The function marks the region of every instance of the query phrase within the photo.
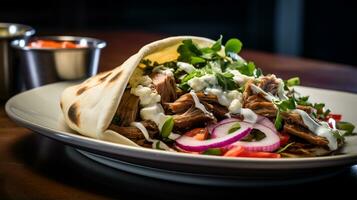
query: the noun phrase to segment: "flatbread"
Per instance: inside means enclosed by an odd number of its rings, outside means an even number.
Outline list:
[[[61,97],[60,104],[66,124],[72,129],[83,135],[90,137],[128,145],[137,145],[130,140],[110,130],[107,130],[116,111],[129,80],[135,69],[143,58],[147,58],[151,60],[160,63],[175,60],[179,56],[175,49],[186,39],[191,39],[201,47],[207,47],[212,45],[214,41],[206,38],[190,36],[178,36],[168,38],[153,42],[143,47],[135,54],[128,59],[121,65],[110,71],[104,72],[90,78],[78,85],[72,86],[64,90]]]

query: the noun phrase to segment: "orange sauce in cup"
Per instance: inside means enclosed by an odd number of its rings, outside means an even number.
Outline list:
[[[29,43],[28,46],[31,48],[78,48],[85,47],[87,46],[77,44],[73,42],[69,41],[62,41],[44,40],[37,40]]]

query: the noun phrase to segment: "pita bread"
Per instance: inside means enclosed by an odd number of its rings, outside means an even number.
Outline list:
[[[90,137],[127,145],[137,146],[134,142],[111,130],[107,130],[116,111],[129,80],[135,69],[143,58],[149,59],[161,63],[177,59],[178,55],[176,51],[177,47],[186,39],[191,39],[201,47],[211,46],[215,41],[206,38],[187,36],[178,36],[168,38],[150,43],[142,48],[134,55],[129,58],[121,65],[110,71],[104,72],[90,78],[80,84],[65,89],[62,94],[60,102],[66,124],[72,129],[83,135]]]

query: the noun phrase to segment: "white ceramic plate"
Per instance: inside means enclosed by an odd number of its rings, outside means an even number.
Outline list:
[[[78,134],[68,128],[63,120],[59,104],[60,95],[63,89],[75,83],[61,82],[45,86],[22,93],[11,98],[6,105],[6,111],[10,118],[22,125],[46,136],[78,148],[83,155],[109,166],[130,172],[157,178],[189,183],[216,185],[263,185],[268,183],[275,184],[290,182],[299,182],[323,177],[329,174],[334,174],[343,167],[357,163],[357,136],[349,137],[341,155],[311,158],[268,159],[246,158],[231,158],[211,156],[200,156],[188,154],[167,152],[157,150],[121,145],[89,138]],[[323,102],[335,113],[343,114],[343,120],[357,124],[357,95],[349,93],[305,87],[297,87],[297,91],[310,96],[312,101]]]

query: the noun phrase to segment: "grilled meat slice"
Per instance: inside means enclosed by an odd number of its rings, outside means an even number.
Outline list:
[[[207,115],[200,110],[194,107],[191,107],[185,112],[186,113],[173,115],[174,123],[174,130],[181,132],[184,131],[189,130],[195,127],[199,127],[204,125],[208,123],[213,121],[212,117]]]
[[[281,114],[283,118],[287,123],[292,124],[296,124],[305,128],[309,128],[304,124],[302,117],[297,113],[293,112],[282,112]],[[303,109],[300,109],[303,107],[299,107],[299,106],[296,108],[303,110]],[[306,108],[303,108],[306,109],[307,112],[308,110],[307,105]],[[310,109],[312,110],[311,106]]]
[[[255,112],[256,114],[271,118],[276,116],[277,114],[277,109],[275,105],[271,102],[265,101],[260,102],[260,101],[257,102],[255,101],[248,103],[245,106],[245,108],[248,108]]]
[[[261,115],[267,117],[275,117],[277,113],[277,109],[275,105],[272,102],[268,101],[259,94],[254,94],[252,95],[247,97],[247,96],[244,97],[243,106],[244,108],[248,108],[255,112],[256,114]],[[250,92],[246,92],[247,95]]]
[[[259,87],[264,90],[264,91],[269,93],[275,96],[278,92],[280,80],[275,77],[277,76],[273,75],[267,75],[263,77],[262,77],[257,85]]]
[[[192,96],[190,93],[186,93],[178,98],[175,102],[165,104],[165,106],[170,112],[175,113],[182,113],[188,110],[194,103]],[[218,100],[216,96],[215,95],[205,94],[202,92],[197,92],[196,94],[200,101],[212,104],[214,103],[218,104]]]
[[[134,141],[142,139],[146,139],[145,138],[142,133],[138,128],[134,127],[124,127],[111,124],[109,128],[110,129]]]
[[[319,146],[326,146],[328,143],[328,141],[323,137],[318,136],[312,133],[307,129],[301,126],[294,124],[285,123],[284,128],[284,132],[294,135],[307,141],[312,144]]]
[[[252,95],[247,97],[244,102],[245,104],[249,104],[251,102],[270,102],[266,100],[262,95],[263,94],[254,94]]]
[[[227,107],[221,105],[217,103],[208,103],[204,101],[202,103],[208,111],[212,113],[217,119],[221,120],[227,118],[227,115],[225,115],[229,112],[228,111]]]
[[[193,104],[194,103],[192,98],[191,94],[187,93],[179,97],[176,101],[172,103],[168,103],[164,104],[165,111],[166,110],[167,110],[171,113],[182,113],[188,110]]]
[[[284,120],[285,121],[290,124],[295,124],[301,126],[305,128],[308,128],[304,123],[302,118],[301,117],[298,113],[290,112],[282,112],[281,115]]]
[[[136,96],[131,94],[130,91],[131,90],[125,90],[124,94],[118,107],[115,116],[116,116],[118,120],[116,121],[115,122],[116,125],[121,126],[129,126],[131,122],[135,121],[136,118],[138,113],[139,105],[139,98]]]
[[[134,142],[140,146],[148,148],[152,148],[152,143],[147,141],[146,139],[140,139]]]
[[[138,128],[129,126],[120,126],[113,124],[112,123],[109,127],[109,129],[114,131],[122,135],[135,142],[136,143],[140,140],[145,140],[145,138],[141,131]],[[148,131],[150,138],[157,138],[158,134],[159,134],[159,130],[157,126],[153,121],[148,120],[140,122],[143,124],[143,125]]]
[[[327,155],[331,153],[331,150],[323,146],[317,146],[312,144],[297,142],[295,142],[287,148],[282,154],[283,157],[297,158],[300,157],[310,157],[323,156]]]
[[[261,93],[255,94],[252,92],[251,85],[255,83],[254,82],[253,80],[249,80],[246,84],[243,93],[243,108],[248,108],[255,112],[256,114],[271,118],[275,117],[277,114],[277,109],[275,105],[270,101],[269,101],[263,97]],[[274,95],[276,95],[278,90],[279,84],[279,82],[277,78],[273,75],[267,75],[269,76],[262,77],[259,82],[257,86],[261,88],[266,92],[268,92]]]
[[[154,87],[158,93],[161,97],[161,103],[163,104],[168,102],[172,102],[176,100],[177,98],[176,90],[176,86],[175,79],[171,76],[161,73],[155,73],[151,75]]]
[[[313,108],[310,106],[297,105],[296,108],[304,111],[309,114],[311,114],[313,112]]]
[[[216,96],[214,95],[209,94],[205,94],[201,92],[196,93],[196,94],[200,101],[205,107],[208,111],[212,112],[217,118],[221,119],[226,118],[225,114],[228,113],[228,109],[224,106],[220,105]],[[194,103],[192,96],[188,92],[177,99],[175,102],[166,104],[165,107],[168,112],[178,114],[178,113],[182,113],[186,111],[195,104]]]
[[[248,80],[244,86],[243,97],[243,102],[242,104],[244,108],[245,106],[245,104],[254,100],[251,99],[248,99],[249,97],[253,95],[253,93],[251,89],[251,84],[254,84],[254,81],[252,80]]]

